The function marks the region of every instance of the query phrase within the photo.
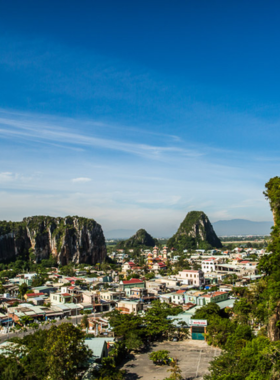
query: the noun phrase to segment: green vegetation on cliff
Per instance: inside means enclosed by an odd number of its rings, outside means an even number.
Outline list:
[[[123,241],[120,241],[116,246],[116,248],[120,249],[127,248],[138,248],[153,247],[157,244],[157,240],[155,239],[143,229],[141,229],[136,232],[137,233],[127,240]]]
[[[273,254],[266,255],[261,259],[258,267],[260,271],[264,273],[264,278],[256,282],[250,287],[235,288],[233,292],[240,297],[235,304],[232,312],[230,311],[227,316],[221,314],[219,310],[215,310],[211,304],[197,311],[195,318],[208,318],[207,339],[208,343],[224,349],[221,355],[213,360],[210,367],[210,374],[204,377],[205,380],[273,380],[280,379],[280,251],[280,177],[274,177],[266,185],[265,195],[269,202],[273,213],[275,224],[271,234],[271,241],[267,249]]]
[[[22,222],[14,222],[0,221],[0,262],[11,262],[19,259],[39,262],[48,259],[55,258],[58,264],[65,265],[72,261],[78,263],[82,262],[90,264],[103,261],[106,256],[106,248],[104,236],[101,226],[94,220],[76,216],[68,216],[64,218],[59,217],[41,216],[25,217]]]
[[[173,237],[168,240],[167,244],[169,248],[175,248],[179,250],[190,249],[202,249],[221,248],[222,246],[221,242],[217,236],[208,218],[204,212],[200,211],[193,211],[188,213],[184,220],[181,224],[176,233]]]

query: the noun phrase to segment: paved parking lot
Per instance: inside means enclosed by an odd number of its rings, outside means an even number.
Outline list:
[[[211,347],[204,341],[199,341],[188,340],[181,342],[165,342],[154,345],[153,349],[149,352],[134,355],[122,368],[127,370],[126,380],[162,380],[171,373],[166,371],[171,367],[165,365],[163,366],[155,366],[149,358],[150,352],[160,350],[166,350],[170,351],[170,356],[178,359],[178,364],[182,371],[183,378],[187,380],[197,379],[198,380],[202,379],[204,374],[206,374],[211,360],[220,353],[220,350]]]

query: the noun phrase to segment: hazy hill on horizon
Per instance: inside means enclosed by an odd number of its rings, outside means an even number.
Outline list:
[[[271,232],[271,227],[273,226],[273,222],[263,221],[265,222],[256,222],[244,219],[232,219],[230,220],[221,220],[213,223],[213,226],[218,236],[242,235],[269,235]]]

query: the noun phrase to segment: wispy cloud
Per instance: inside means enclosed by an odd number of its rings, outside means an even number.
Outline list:
[[[86,183],[91,181],[91,178],[83,177],[78,177],[80,178],[76,178],[72,179],[72,182],[77,183]]]
[[[1,172],[0,175],[0,183],[5,182],[9,182],[13,181],[16,177],[17,176],[13,173],[9,172]]]
[[[86,146],[101,149],[114,150],[129,154],[136,155],[152,159],[164,159],[166,155],[175,154],[187,157],[194,157],[203,156],[205,153],[198,150],[183,148],[179,146],[171,145],[160,146],[143,143],[138,143],[127,141],[115,140],[108,138],[95,137],[93,131],[91,134],[79,133],[74,132],[73,129],[65,127],[67,123],[75,125],[81,129],[81,125],[89,124],[79,120],[58,118],[44,117],[44,122],[42,115],[38,115],[36,122],[27,115],[11,115],[7,118],[7,113],[2,113],[0,120],[0,135],[3,137],[14,137],[38,141],[63,144],[70,144],[74,146]]]

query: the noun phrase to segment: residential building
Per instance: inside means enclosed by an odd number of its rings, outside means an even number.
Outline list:
[[[131,288],[130,293],[130,298],[141,298],[141,299],[146,296],[147,296],[147,289],[139,287],[133,287],[135,288]]]
[[[120,311],[121,313],[125,314],[129,314],[131,313],[136,314],[140,311],[143,310],[143,303],[139,301],[126,300],[122,300],[118,302],[117,301],[117,305],[116,309]]]
[[[51,303],[54,304],[60,304],[73,303],[73,296],[71,294],[67,293],[52,293],[50,296]]]
[[[216,259],[212,257],[211,258],[203,260],[202,261],[201,266],[202,264],[202,270],[204,273],[213,272],[216,270]]]
[[[225,301],[229,298],[229,294],[228,292],[216,291],[217,292],[205,294],[201,296],[197,299],[197,305],[202,306],[206,305],[211,302],[216,303],[223,301]]]
[[[126,281],[124,280],[120,282],[120,286],[124,292],[128,295],[130,295],[130,289],[136,286],[142,288],[146,287],[145,286],[145,283],[141,280],[133,278],[131,279]]]
[[[199,270],[184,270],[179,272],[179,278],[185,281],[183,282],[188,285],[193,285],[199,287],[201,287],[205,285],[204,275],[203,271]]]

